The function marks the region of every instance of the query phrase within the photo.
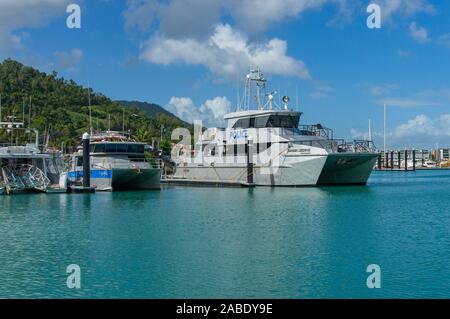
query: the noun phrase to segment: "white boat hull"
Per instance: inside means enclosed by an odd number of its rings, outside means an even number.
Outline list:
[[[253,181],[256,186],[312,186],[316,185],[321,172],[326,160],[326,156],[301,156],[294,159],[291,158],[284,160],[282,165],[278,166],[260,166],[256,165],[253,170]],[[183,166],[179,166],[173,178],[196,181],[226,182],[233,183],[247,183],[247,166],[243,164],[232,165],[228,164],[223,166],[215,165],[204,166],[198,165],[190,164]]]

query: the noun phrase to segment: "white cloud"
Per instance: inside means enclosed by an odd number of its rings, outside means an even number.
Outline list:
[[[450,33],[446,33],[448,34],[441,34],[443,35],[439,36],[438,41],[439,44],[447,47],[450,48]]]
[[[257,0],[228,0],[223,3],[242,29],[252,32],[261,32],[268,28],[271,24],[284,21],[289,18],[293,18],[308,10],[320,8],[327,3],[344,2],[339,0],[286,0],[282,1],[278,0],[267,0],[263,1]]]
[[[208,39],[200,40],[191,38],[181,39],[175,39],[167,38],[157,34],[144,44],[140,55],[141,59],[152,63],[166,65],[174,63],[180,63],[190,65],[204,65],[215,75],[221,77],[234,78],[245,70],[252,66],[260,66],[267,73],[294,76],[304,79],[310,78],[310,74],[304,62],[295,59],[287,55],[287,42],[276,38],[261,44],[253,44],[240,32],[234,29],[229,25],[217,25],[214,32]]]
[[[384,83],[382,84],[369,84],[368,83],[367,88],[370,94],[374,96],[380,96],[388,94],[395,90],[399,89],[400,87],[398,84],[394,83]]]
[[[412,51],[402,50],[398,50],[398,55],[402,58],[408,58],[414,56],[414,53],[410,52]]]
[[[428,31],[423,27],[417,25],[416,22],[412,22],[409,27],[409,33],[410,37],[420,43],[425,43],[429,41],[430,40],[429,38]]]
[[[314,90],[310,95],[311,98],[314,99],[319,99],[326,98],[330,93],[334,91],[334,88],[327,84],[320,81],[314,80],[316,81],[313,81]]]
[[[77,66],[82,62],[84,56],[82,50],[78,48],[75,48],[68,52],[62,52],[58,51],[54,53],[54,55],[56,59],[55,67],[60,71],[67,71],[71,72],[76,71]]]
[[[9,55],[18,50],[23,49],[22,36],[18,31],[25,28],[32,28],[39,27],[46,24],[52,18],[66,14],[65,10],[67,5],[72,1],[69,0],[0,0],[0,54]]]
[[[169,111],[188,123],[193,123],[194,120],[203,120],[203,126],[210,127],[223,127],[227,125],[222,117],[230,111],[231,103],[226,97],[216,97],[206,101],[200,106],[195,105],[191,98],[183,97],[172,97],[169,102],[165,107]]]
[[[443,114],[433,118],[423,114],[420,114],[409,120],[390,129],[388,124],[387,137],[388,149],[396,148],[401,149],[405,147],[412,148],[429,148],[434,147],[437,142],[442,146],[450,146],[450,114]],[[352,138],[357,139],[366,139],[369,133],[359,131],[355,129],[351,129]],[[377,146],[382,146],[383,140],[383,132],[372,132],[372,136]]]
[[[157,10],[158,6],[158,2],[154,0],[150,1],[138,1],[129,0],[127,3],[127,8],[122,14],[124,18],[125,22],[125,28],[128,29],[136,28],[142,31],[149,30],[152,24],[154,15]]]
[[[415,97],[411,98],[407,97],[387,97],[389,98],[384,98],[373,101],[377,104],[382,105],[386,104],[387,106],[391,106],[405,108],[423,107],[432,106],[437,106],[443,104],[439,102],[432,100],[428,100],[420,99]]]
[[[251,33],[259,33],[268,29],[272,24],[285,21],[290,18],[294,18],[309,10],[319,9],[327,4],[337,4],[339,8],[338,16],[348,19],[349,11],[348,0],[282,0],[229,0],[225,1],[219,0],[178,0],[174,1],[140,0],[127,0],[127,8],[123,13],[126,28],[135,27],[142,30],[149,30],[155,17],[159,22],[159,32],[169,38],[192,37],[203,37],[208,35],[214,25],[222,23],[222,17],[227,16],[243,31]]]
[[[419,13],[432,14],[436,12],[436,8],[430,1],[426,0],[380,0],[376,1],[372,1],[380,5],[381,9],[382,16],[385,21],[391,22],[393,16],[397,15],[401,17],[407,18]]]

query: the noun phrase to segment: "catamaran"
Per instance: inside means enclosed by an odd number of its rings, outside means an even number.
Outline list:
[[[146,158],[147,145],[144,143],[140,143],[127,136],[118,132],[110,131],[106,131],[93,134],[90,138],[90,163],[91,181],[92,185],[98,191],[126,190],[137,189],[160,189],[161,166],[159,161]],[[71,155],[68,167],[65,173],[69,186],[74,185],[81,184],[83,176],[83,156],[82,147],[79,147],[78,151]]]
[[[283,97],[283,107],[277,106],[274,101],[275,92],[266,93],[266,80],[260,70],[256,68],[246,76],[243,102],[236,112],[229,113],[224,118],[227,122],[227,128],[209,128],[198,137],[193,149],[190,145],[177,144],[171,154],[176,165],[172,180],[211,183],[226,183],[247,184],[249,174],[254,185],[269,186],[304,186],[348,184],[362,185],[366,184],[378,156],[371,141],[354,141],[346,144],[343,140],[334,139],[332,130],[320,125],[298,125],[303,113],[289,109],[289,97]],[[257,106],[252,106],[253,96]]]
[[[7,121],[2,121],[1,102],[0,98],[0,132],[7,133],[3,135],[9,137],[9,143],[0,145],[0,194],[11,194],[25,192],[64,192],[67,190],[60,186],[60,179],[61,157],[59,153],[42,152],[39,143],[39,131],[35,129],[25,128],[25,120],[17,120],[14,115],[7,116]],[[25,135],[29,136],[35,134],[35,139],[34,143],[28,143],[23,145],[18,143],[18,137]]]

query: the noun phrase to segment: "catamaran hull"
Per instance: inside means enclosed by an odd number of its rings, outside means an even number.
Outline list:
[[[136,190],[141,189],[145,190],[160,189],[161,169],[157,168],[150,169],[112,169],[112,188],[115,190]]]
[[[335,154],[329,154],[326,161],[317,183],[319,185],[366,185],[377,159],[379,155],[372,153],[337,153]]]
[[[253,172],[254,176],[253,181],[256,186],[284,186],[288,187],[311,186],[315,186],[317,182],[323,167],[326,160],[326,156],[305,156],[298,157],[294,160],[290,159],[284,161],[282,165],[269,167],[255,165]],[[237,165],[217,166],[219,165],[209,166],[189,165],[178,167],[176,172],[173,178],[186,181],[212,183],[228,183],[243,184],[247,183],[247,165]]]
[[[161,169],[157,168],[152,168],[150,169],[129,169],[95,170],[91,170],[91,186],[95,187],[97,191],[129,190],[137,190],[141,189],[145,190],[160,189],[160,183]],[[69,178],[69,183],[80,183],[84,174],[81,170],[76,172],[71,172],[68,174]]]

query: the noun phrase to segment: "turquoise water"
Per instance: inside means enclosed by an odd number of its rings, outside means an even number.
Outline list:
[[[374,172],[367,187],[219,189],[215,188],[169,188],[161,191],[102,193],[90,195],[21,195],[0,197],[0,297],[56,297],[197,298],[208,297],[309,298],[450,297],[450,171],[408,173]],[[381,268],[381,289],[368,289],[366,285],[366,266],[377,263]],[[81,289],[69,289],[66,285],[66,266],[77,263],[81,268]]]

